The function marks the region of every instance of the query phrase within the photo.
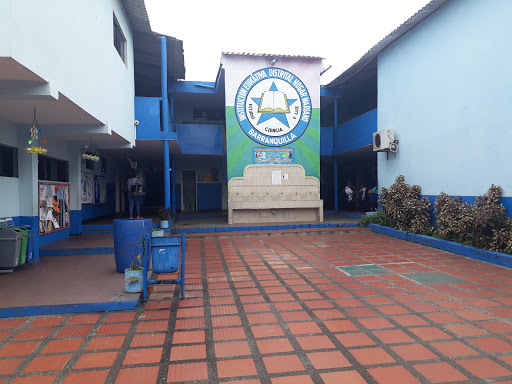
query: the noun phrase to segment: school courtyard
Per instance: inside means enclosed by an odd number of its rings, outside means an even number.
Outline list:
[[[364,228],[339,228],[197,234],[187,234],[187,276],[186,299],[179,300],[179,286],[156,286],[147,303],[134,310],[0,319],[0,384],[80,383],[238,383],[253,384],[351,383],[407,384],[420,383],[512,383],[512,271],[507,268],[374,233]]]

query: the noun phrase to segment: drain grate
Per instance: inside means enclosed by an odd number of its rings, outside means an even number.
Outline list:
[[[348,275],[353,276],[366,276],[386,274],[392,273],[387,269],[375,264],[370,264],[368,265],[346,266],[340,267],[336,267],[341,271]]]
[[[434,272],[420,272],[414,273],[403,274],[404,277],[425,285],[433,285],[446,284],[461,283],[466,282],[466,280],[455,276]]]

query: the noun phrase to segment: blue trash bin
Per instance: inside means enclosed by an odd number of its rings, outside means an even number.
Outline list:
[[[152,219],[116,219],[113,221],[114,239],[114,245],[116,268],[117,272],[124,273],[126,268],[129,268],[134,253],[141,253],[142,251],[141,244],[144,234],[151,236],[152,228]]]
[[[29,236],[27,244],[26,261],[27,262],[33,262],[34,260],[34,241],[35,241],[34,237],[35,235],[33,227],[29,225],[24,225],[24,227],[28,230]]]
[[[155,273],[170,273],[175,272],[179,269],[181,236],[169,236],[167,237],[160,237],[152,238],[151,241],[152,268]]]

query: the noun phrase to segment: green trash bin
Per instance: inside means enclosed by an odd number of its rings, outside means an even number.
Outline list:
[[[27,248],[29,233],[29,232],[25,227],[19,226],[17,227],[11,227],[14,229],[20,231],[23,236],[23,238],[21,241],[19,257],[19,264],[17,265],[22,265],[26,263]]]

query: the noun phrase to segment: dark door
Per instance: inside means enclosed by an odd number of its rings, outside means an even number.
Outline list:
[[[182,192],[183,190],[182,198],[183,212],[189,212],[196,211],[197,192],[196,177],[196,170],[183,170],[182,173]]]

